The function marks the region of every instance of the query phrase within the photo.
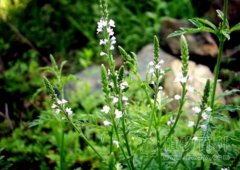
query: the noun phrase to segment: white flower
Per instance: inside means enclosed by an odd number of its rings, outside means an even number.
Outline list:
[[[116,103],[120,100],[116,97],[112,97],[112,101],[114,105]]]
[[[110,47],[110,50],[114,50],[114,46],[112,44]]]
[[[159,65],[158,63],[155,67],[155,69],[160,69],[161,67],[160,63]]]
[[[128,87],[128,83],[125,81],[120,84],[120,89],[123,90],[127,88]]]
[[[149,74],[154,74],[155,70],[152,68],[149,69]]]
[[[109,22],[109,26],[111,27],[115,27],[115,23],[114,20],[110,19]]]
[[[66,104],[68,102],[64,99],[60,100],[61,99],[57,99],[57,104],[62,105]]]
[[[194,141],[198,141],[198,137],[196,136],[195,136],[191,139]]]
[[[66,112],[70,117],[72,114],[73,113],[71,108],[67,107],[66,110]]]
[[[112,82],[110,82],[109,85],[112,89],[114,87],[114,83]]]
[[[160,74],[164,74],[166,72],[164,70],[160,70]]]
[[[154,66],[154,62],[153,61],[149,62],[148,66],[149,65],[150,66]]]
[[[175,101],[176,100],[180,100],[181,98],[181,96],[177,94],[177,95],[174,96]]]
[[[204,110],[207,112],[211,112],[212,111],[211,107],[208,107]]]
[[[202,113],[202,117],[204,120],[208,119],[209,115],[205,112]]]
[[[175,121],[175,119],[171,116],[168,122],[167,123],[168,126],[172,125]]]
[[[57,114],[58,114],[62,111],[60,109],[56,109],[55,112]]]
[[[207,128],[206,125],[202,124],[204,125],[200,125],[200,128],[205,129]]]
[[[107,26],[107,21],[103,19],[99,19],[101,20],[96,24],[98,25],[97,29],[97,33],[99,33],[103,31],[103,28]]]
[[[110,111],[110,107],[106,105],[104,106],[103,107],[101,111],[102,112],[108,114]]]
[[[107,31],[110,36],[113,36],[114,34],[113,29],[109,27],[108,26]]]
[[[117,140],[113,140],[113,144],[115,144],[117,148],[119,148],[119,144],[120,145],[118,141]]]
[[[160,90],[163,90],[163,87],[161,86],[160,85],[158,89]]]
[[[111,125],[111,122],[110,122],[106,120],[103,122],[104,126],[107,126]]]
[[[119,111],[117,108],[114,113],[115,114],[115,118],[118,119],[122,117],[122,111]]]
[[[122,170],[123,168],[121,164],[120,163],[116,163],[115,168],[117,170]]]
[[[182,74],[178,74],[175,78],[174,82],[186,83],[188,79],[187,75],[186,78],[185,76],[184,78]]]
[[[174,123],[169,120],[168,122],[167,120],[167,125],[169,126]]]
[[[186,88],[188,91],[193,93],[194,91],[194,87],[187,85]]]
[[[189,121],[188,123],[188,127],[192,127],[196,124],[192,121]]]
[[[108,41],[107,39],[100,39],[100,43],[98,44],[102,45],[106,45]]]
[[[116,39],[113,35],[111,38],[111,42],[112,46],[114,44],[116,44]]]
[[[165,61],[162,59],[159,61],[159,64],[164,64]]]
[[[100,52],[100,56],[105,56],[107,54],[104,52]]]
[[[56,104],[52,104],[51,108],[54,109],[58,107]]]
[[[221,170],[229,170],[229,168],[221,168]]]
[[[202,110],[198,107],[193,107],[192,110],[196,113],[198,113]]]
[[[122,100],[126,102],[127,100],[128,102],[128,97],[124,96],[123,95]]]

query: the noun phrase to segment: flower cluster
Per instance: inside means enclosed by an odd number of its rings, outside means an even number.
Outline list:
[[[175,120],[172,115],[168,121],[167,120],[167,125],[170,126],[175,122]]]
[[[180,73],[178,74],[177,74],[174,80],[174,82],[179,83],[187,83],[188,79],[189,81],[189,76],[185,76],[185,77]]]
[[[103,46],[107,47],[107,50],[114,50],[114,46],[116,43],[116,38],[115,38],[113,29],[115,26],[115,22],[111,19],[109,20],[105,18],[101,18],[99,22],[96,24],[98,25],[97,28],[97,34],[102,33],[103,33],[103,38],[101,39],[100,40],[99,44]],[[101,51],[100,54],[100,56],[104,56],[107,55],[106,51]]]
[[[157,75],[155,74],[160,73],[162,76],[165,72],[162,66],[164,64],[164,60],[161,59],[158,63],[154,63],[153,61],[149,62],[148,66],[149,68],[148,73],[153,76],[153,75]]]
[[[54,109],[56,114],[58,114],[62,112],[63,113],[68,115],[66,116],[72,116],[73,113],[71,108],[65,106],[65,104],[68,102],[64,99],[58,99],[53,103],[51,108]]]
[[[123,113],[123,112],[117,109],[114,110],[115,119],[120,119],[122,117]],[[111,110],[109,106],[105,105],[104,107],[103,105],[103,109],[102,107],[101,112],[106,114],[110,113],[110,109]],[[106,120],[102,123],[106,126],[108,126],[112,124],[108,121]]]
[[[208,107],[204,109],[202,109],[199,107],[196,106],[191,109],[193,110],[195,115],[199,115],[199,113],[201,117],[199,117],[200,121],[202,118],[202,120],[206,120],[209,119],[209,112],[213,111],[212,110],[211,107]],[[188,121],[188,125],[187,126],[191,128],[192,128],[192,127],[196,128],[200,127],[201,129],[205,130],[207,127],[204,123],[203,121],[200,125],[196,124],[198,125],[195,125],[195,122],[193,121]],[[197,141],[198,139],[197,135],[196,137],[195,135],[192,139],[193,141]],[[198,126],[196,127],[193,126]]]

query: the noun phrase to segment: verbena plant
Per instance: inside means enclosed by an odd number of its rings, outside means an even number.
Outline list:
[[[44,80],[47,88],[52,97],[52,108],[57,115],[59,120],[63,119],[62,128],[66,123],[71,125],[81,137],[96,154],[102,163],[101,167],[104,169],[139,169],[143,170],[148,169],[194,169],[198,168],[203,169],[235,169],[239,168],[239,140],[237,136],[240,132],[226,123],[222,125],[221,121],[228,121],[228,117],[224,114],[228,111],[239,110],[239,106],[223,105],[219,103],[215,103],[216,99],[216,89],[220,66],[224,42],[230,38],[230,33],[240,29],[240,23],[230,29],[227,19],[227,0],[224,1],[224,12],[217,10],[218,15],[221,20],[218,27],[213,24],[209,21],[199,18],[195,18],[190,20],[197,28],[182,28],[178,31],[172,33],[169,37],[182,35],[180,40],[182,65],[181,72],[175,79],[175,83],[180,83],[182,89],[181,94],[177,95],[172,99],[165,94],[161,85],[168,70],[163,68],[164,61],[161,59],[158,40],[156,36],[154,38],[154,59],[148,65],[148,71],[146,75],[146,79],[142,80],[139,74],[136,56],[134,53],[127,53],[122,47],[118,47],[120,53],[124,60],[124,64],[117,70],[112,51],[115,49],[116,40],[114,33],[115,22],[109,16],[107,8],[107,4],[104,0],[100,0],[100,4],[102,13],[102,17],[98,23],[97,31],[102,49],[100,55],[107,58],[108,63],[108,67],[102,65],[101,70],[102,86],[105,99],[105,105],[96,114],[97,123],[92,125],[102,132],[96,135],[101,139],[99,145],[108,149],[101,151],[86,137],[81,124],[74,120],[75,116],[64,98],[63,85],[61,81],[61,67],[54,66],[58,82],[53,85],[46,77]],[[219,52],[214,74],[214,81],[207,80],[202,95],[202,100],[195,102],[192,109],[193,113],[185,108],[186,103],[188,103],[187,94],[194,91],[188,84],[190,80],[188,71],[189,55],[187,42],[183,34],[198,32],[209,32],[217,35],[219,42]],[[169,111],[166,107],[171,104],[172,100],[177,100],[178,104],[177,110]],[[64,156],[61,152],[61,169],[64,169]],[[232,128],[235,133],[227,133],[226,127]],[[234,90],[224,93],[222,96],[230,94],[238,90]],[[56,85],[62,95],[56,95]],[[237,122],[236,127],[240,126]]]

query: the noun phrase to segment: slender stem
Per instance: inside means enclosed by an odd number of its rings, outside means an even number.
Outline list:
[[[126,146],[128,154],[128,155],[130,158],[130,163],[133,170],[134,168],[133,160],[132,156],[129,144],[128,139],[128,137],[126,131],[125,122],[125,118],[123,115],[122,120],[122,126],[123,134]]]
[[[214,69],[214,78],[213,87],[212,91],[210,105],[212,109],[214,106],[215,96],[216,92],[217,82],[220,70],[220,67],[222,55],[224,43],[224,39],[222,34],[219,40],[219,49],[218,54],[217,61],[216,65]]]
[[[61,139],[60,148],[60,169],[63,170],[65,169],[64,166],[65,159],[64,154],[65,156],[64,151],[65,153],[64,149],[65,151],[64,146],[64,123],[64,122],[60,124],[62,124],[62,128],[60,134],[61,132],[61,136],[60,141]]]
[[[113,124],[113,128],[114,128],[117,139],[119,142],[121,141],[119,135],[117,126],[115,120],[113,116],[111,116]],[[132,166],[132,165],[128,160],[123,148],[120,142],[120,146],[119,146],[122,153],[127,163],[129,168],[132,169],[133,169]]]
[[[227,20],[227,16],[228,4],[228,0],[224,0],[224,17],[223,24],[225,27]]]
[[[198,115],[198,117],[196,125],[194,126],[192,134],[189,139],[186,145],[187,146],[189,146],[190,145],[192,141],[191,141],[193,137],[197,131],[198,130],[198,126],[200,122],[202,116],[203,110],[201,110],[201,111]],[[177,169],[178,165],[182,162],[182,160],[185,156],[186,154],[187,156],[187,152],[188,153],[192,150],[189,150],[186,146],[186,149],[185,147],[181,157],[180,158],[176,164],[174,168],[175,169]]]
[[[75,129],[87,144],[96,154],[102,161],[103,159],[103,158],[99,153],[89,141],[85,135],[83,134],[82,130],[77,128],[77,127],[72,121],[67,114],[63,108],[61,108],[61,109],[65,115],[65,116],[70,124],[71,124],[74,129],[74,131]]]
[[[123,115],[122,119],[121,119],[123,135],[127,150],[128,155],[130,159],[130,162],[128,159],[121,144],[120,145],[120,150],[121,150],[128,165],[130,169],[134,170],[134,166],[132,157],[130,148],[126,131],[125,120],[125,116]],[[119,110],[123,110],[122,107],[122,95],[118,87],[117,83],[117,78],[115,74],[115,63],[113,59],[111,54],[109,52],[109,59],[108,59],[113,82],[114,84],[114,90],[116,94],[119,94],[119,99],[118,108]],[[116,135],[118,141],[121,142],[115,120],[113,116],[112,115],[112,119],[113,125]]]
[[[182,109],[184,105],[185,101],[185,97],[187,92],[186,87],[186,83],[185,83],[183,84],[182,85],[183,89],[182,90],[182,95],[180,101],[180,106],[179,106],[176,119],[173,125],[167,135],[163,142],[161,143],[160,147],[162,148],[165,143],[168,139],[174,132],[175,128],[182,113]]]
[[[158,160],[159,170],[161,170],[161,155],[160,140],[160,135],[158,129],[158,122],[157,118],[158,118],[156,111],[157,103],[157,95],[159,91],[158,89],[159,79],[159,74],[157,74],[156,79],[157,77],[156,83],[154,89],[155,96],[154,97],[154,103],[153,107],[152,114],[154,118],[155,127],[156,135],[157,142],[158,156]]]
[[[219,78],[220,67],[222,55],[224,43],[226,39],[222,34],[221,31],[219,37],[218,35],[219,41],[219,48],[218,53],[217,62],[214,69],[214,78],[213,87],[212,91],[210,105],[212,109],[214,106],[215,97],[217,84],[218,76]],[[225,26],[226,26],[227,18],[228,2],[228,0],[224,0],[224,17],[222,25],[222,28],[220,26],[220,32],[221,30],[221,29],[226,29]]]

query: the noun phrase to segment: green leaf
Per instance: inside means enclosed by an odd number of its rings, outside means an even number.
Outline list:
[[[213,114],[214,119],[217,119],[224,122],[229,123],[230,123],[230,122],[229,118],[225,115],[217,113],[214,115]]]
[[[230,29],[230,33],[236,31],[240,31],[240,23],[237,24]]]
[[[126,51],[120,46],[118,46],[119,51],[121,55],[125,61],[128,61],[130,57]]]
[[[213,24],[213,23],[208,20],[200,18],[194,18],[189,20],[190,22],[198,27],[206,26],[204,27],[208,26],[206,27],[210,27],[215,30],[218,28]]]
[[[216,100],[220,98],[224,98],[223,97],[232,95],[236,93],[240,93],[240,90],[236,89],[231,89],[233,90],[227,90],[223,92],[223,93],[216,97]]]
[[[223,22],[224,18],[224,13],[220,10],[216,10],[218,16]]]
[[[225,37],[226,38],[229,40],[230,40],[230,36],[228,32],[224,30],[222,30],[222,33]]]
[[[178,30],[168,35],[168,39],[170,37],[179,36],[185,34],[189,34],[203,32],[207,32],[214,33],[215,35],[215,31],[213,29],[206,27],[201,27],[199,28],[180,28],[180,30]]]
[[[202,31],[198,28],[197,29],[195,28],[180,28],[180,30],[175,31],[167,36],[169,37],[167,38],[171,37],[178,36],[189,33],[197,33]]]
[[[230,105],[226,105],[216,108],[215,112],[216,110],[216,112],[223,111],[230,111],[231,112],[240,111],[240,106]]]
[[[205,26],[200,22],[199,22],[197,18],[192,18],[194,19],[189,19],[189,23],[190,22],[194,25],[199,28]]]

